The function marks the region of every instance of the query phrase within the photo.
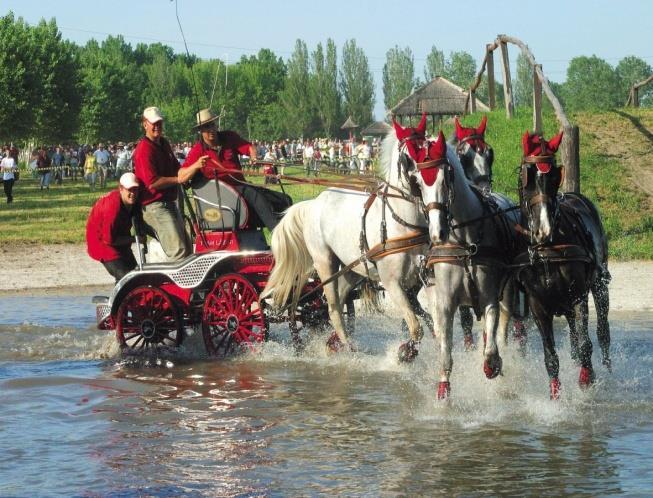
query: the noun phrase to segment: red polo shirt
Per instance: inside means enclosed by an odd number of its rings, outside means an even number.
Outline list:
[[[86,226],[87,251],[90,257],[98,261],[114,261],[131,252],[131,244],[119,245],[115,244],[116,239],[121,236],[129,236],[132,225],[131,215],[128,209],[122,203],[119,190],[114,190],[100,198],[92,208]]]
[[[187,167],[192,165],[203,155],[207,155],[221,164],[223,168],[234,170],[242,170],[238,155],[249,155],[251,144],[236,133],[232,131],[222,131],[217,134],[218,145],[220,146],[219,151],[212,149],[205,145],[200,141],[195,144],[190,151],[182,167]],[[202,169],[202,173],[208,178],[214,179],[217,171],[218,179],[232,185],[237,185],[239,181],[245,181],[244,176],[240,173],[226,173],[219,171],[221,170],[209,161]]]
[[[140,201],[142,205],[147,205],[156,201],[175,201],[177,198],[178,189],[174,186],[161,190],[157,190],[150,187],[159,177],[176,177],[180,166],[178,161],[173,152],[169,143],[163,137],[158,144],[145,137],[143,137],[139,142],[133,153],[134,173],[141,183]]]

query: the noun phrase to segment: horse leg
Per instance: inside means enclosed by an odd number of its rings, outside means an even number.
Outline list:
[[[565,313],[565,317],[569,326],[569,335],[571,355],[572,360],[578,365],[580,365],[580,357],[579,340],[579,336],[576,321],[576,311],[572,312]]]
[[[550,396],[553,401],[559,399],[561,386],[559,379],[559,359],[555,350],[555,342],[553,332],[552,317],[542,305],[533,298],[529,298],[529,304],[532,311],[534,319],[539,329],[543,344],[545,360],[545,364],[550,381]]]
[[[512,294],[512,308],[513,330],[513,337],[521,349],[525,348],[527,339],[527,333],[525,325],[528,310],[527,306],[525,293],[519,290],[516,285],[513,285]]]
[[[602,355],[602,364],[611,372],[610,344],[611,340],[609,323],[608,319],[609,305],[609,296],[607,284],[603,278],[592,285],[592,294],[595,305],[597,317],[597,336]]]
[[[423,309],[417,297],[420,290],[421,290],[422,285],[421,283],[405,292],[415,315],[423,319],[429,332],[433,335],[433,321],[429,313]],[[402,333],[409,333],[408,325],[405,319],[402,322]]]
[[[327,345],[331,351],[336,352],[346,348],[353,349],[346,335],[340,300],[338,294],[337,280],[324,286],[324,294],[327,302],[329,315],[332,324],[336,332],[328,340]],[[335,273],[337,264],[334,257],[329,255],[325,255],[315,259],[314,264],[316,270],[321,280],[326,281],[331,275]]]
[[[592,357],[593,347],[589,336],[588,327],[588,298],[586,298],[574,307],[574,317],[576,324],[576,328],[578,332],[579,346],[578,350],[580,363],[579,384],[581,388],[588,388],[594,381],[594,373],[592,365]]]
[[[465,349],[468,351],[474,348],[474,340],[472,332],[473,324],[473,319],[472,308],[468,306],[459,306],[459,313],[461,326],[463,330],[464,342]]]
[[[499,316],[499,305],[491,304],[486,306],[484,315],[485,319],[484,342],[484,359],[483,369],[485,374],[488,379],[492,379],[498,376],[501,372],[502,364],[502,360],[499,354],[496,338],[497,328]]]
[[[440,341],[441,363],[439,373],[439,381],[437,395],[437,399],[442,400],[447,399],[451,394],[450,375],[453,367],[452,348],[453,324],[453,319],[455,307],[452,303],[444,303],[436,300],[434,286],[427,288],[427,295],[429,299],[429,305],[434,324],[434,328]]]
[[[410,339],[401,345],[398,352],[400,362],[410,362],[414,360],[418,353],[418,347],[423,335],[423,331],[409,298],[404,290],[398,281],[385,281],[384,284],[390,298],[400,309],[409,331]]]

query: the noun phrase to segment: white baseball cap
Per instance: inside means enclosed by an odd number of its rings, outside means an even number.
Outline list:
[[[143,112],[143,117],[151,123],[156,123],[164,119],[162,113],[158,107],[153,106],[151,107],[147,107]]]
[[[141,186],[137,178],[134,173],[128,172],[123,174],[120,178],[119,182],[121,186],[127,189]]]

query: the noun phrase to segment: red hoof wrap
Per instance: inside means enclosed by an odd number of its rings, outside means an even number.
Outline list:
[[[524,324],[521,320],[514,321],[514,339],[521,347],[525,346],[527,338],[527,333]]]
[[[438,400],[443,400],[447,399],[450,395],[451,388],[450,387],[450,382],[446,381],[446,382],[441,381],[438,386],[438,390],[437,397]]]
[[[550,380],[550,399],[553,400],[558,400],[560,396],[561,385],[559,380],[557,377]]]
[[[474,343],[474,339],[472,335],[471,334],[469,335],[465,335],[464,338],[464,346],[467,351],[474,349],[475,344]]]
[[[496,361],[491,365],[489,361],[485,359],[483,366],[483,370],[485,374],[488,379],[493,379],[497,377],[501,373],[502,365],[502,359],[498,355]]]
[[[344,346],[336,332],[334,331],[329,337],[326,343],[328,349],[333,353],[338,353],[344,351]]]
[[[594,373],[592,369],[585,367],[581,367],[579,375],[579,386],[584,389],[589,388],[594,381]]]

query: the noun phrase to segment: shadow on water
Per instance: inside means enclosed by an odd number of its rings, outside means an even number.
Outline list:
[[[321,336],[310,341],[305,356],[293,354],[285,327],[273,330],[274,342],[266,343],[259,354],[212,362],[203,357],[197,335],[180,354],[136,361],[121,359],[111,350],[112,337],[84,325],[71,327],[65,316],[49,328],[40,317],[0,327],[7,351],[0,358],[0,392],[2,396],[0,444],[0,495],[113,495],[126,496],[339,495],[538,494],[563,495],[646,494],[653,486],[648,450],[653,442],[653,339],[651,315],[617,316],[612,320],[614,373],[609,376],[596,359],[598,383],[585,393],[576,386],[578,370],[570,358],[566,330],[557,331],[564,396],[559,403],[550,402],[539,337],[533,328],[524,356],[512,344],[504,353],[504,375],[492,382],[484,378],[480,351],[464,352],[459,333],[454,351],[453,396],[449,402],[435,402],[438,355],[433,341],[427,338],[414,365],[397,364],[399,320],[392,317],[362,317],[357,328],[358,353],[328,357]]]

